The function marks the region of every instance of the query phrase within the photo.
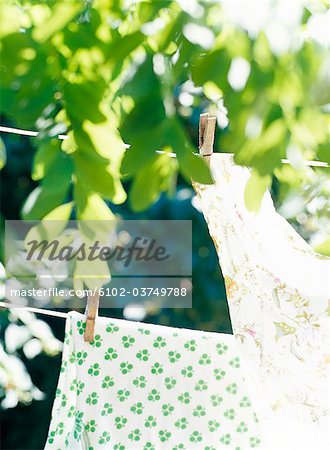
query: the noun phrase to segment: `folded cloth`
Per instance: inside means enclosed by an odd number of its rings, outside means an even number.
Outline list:
[[[79,449],[94,450],[218,450],[225,449],[234,450],[263,449],[259,423],[253,407],[253,402],[245,378],[245,372],[233,335],[174,328],[102,317],[96,319],[94,340],[90,343],[83,342],[85,316],[72,311],[67,319],[65,343],[61,371],[45,450]]]

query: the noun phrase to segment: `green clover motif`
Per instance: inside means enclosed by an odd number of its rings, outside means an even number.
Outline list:
[[[231,435],[227,433],[228,434],[223,435],[220,440],[224,445],[230,445],[231,441]]]
[[[56,397],[58,397],[62,394],[61,390],[57,388],[55,394]]]
[[[217,381],[220,381],[226,374],[227,373],[223,370],[218,368],[216,370],[215,368],[213,372],[215,377]]]
[[[88,370],[88,374],[94,376],[98,376],[100,373],[100,365],[97,363],[96,362],[93,366],[92,364]]]
[[[94,339],[89,344],[93,347],[100,348],[102,344],[103,339],[102,339],[100,335],[95,335]]]
[[[202,434],[200,432],[196,431],[194,431],[190,436],[189,440],[194,443],[201,442],[202,440]]]
[[[62,435],[64,431],[64,423],[62,422],[61,421],[58,425],[57,429],[57,433],[58,435]]]
[[[259,420],[255,412],[253,412],[253,418],[255,423],[259,423]]]
[[[76,391],[77,395],[80,395],[82,392],[85,386],[85,383],[81,382],[78,382],[75,378],[70,386],[70,390],[72,391]]]
[[[148,361],[150,355],[148,350],[146,349],[142,349],[144,350],[140,350],[136,355],[136,356],[140,361],[144,361],[144,362]]]
[[[64,373],[66,371],[68,363],[67,361],[63,361],[60,369],[60,373]],[[72,358],[71,360],[72,356],[69,359],[71,363],[74,363],[75,361],[74,352],[72,352],[73,357],[73,360]]]
[[[145,422],[145,427],[149,428],[156,427],[157,425],[156,418],[153,416],[148,416]]]
[[[195,390],[198,391],[204,391],[208,389],[208,387],[207,383],[203,380],[198,380],[198,381],[195,386]]]
[[[192,366],[188,366],[183,369],[182,368],[181,374],[185,377],[191,378],[193,375],[194,370]]]
[[[67,413],[68,417],[73,417],[75,414],[75,408],[76,407],[72,406],[69,408],[68,415]]]
[[[166,377],[165,380],[165,385],[168,390],[173,389],[175,386],[177,382],[175,378],[171,377]]]
[[[61,406],[64,407],[67,405],[67,396],[68,395],[64,394],[62,396],[61,402]]]
[[[92,432],[92,433],[96,431],[97,424],[96,424],[95,420],[91,420],[88,422],[87,423],[85,427],[85,430],[88,432]]]
[[[152,367],[151,369],[151,373],[157,375],[163,373],[163,367],[160,363],[156,362]]]
[[[224,415],[227,419],[232,420],[234,420],[235,416],[235,412],[234,409],[229,409],[225,411]]]
[[[199,360],[199,364],[202,365],[207,365],[211,364],[211,359],[209,355],[205,354],[201,355],[201,356]]]
[[[196,341],[194,340],[190,340],[188,341],[184,344],[184,348],[188,350],[189,351],[195,352],[193,351],[195,351],[197,347],[196,345]]]
[[[175,351],[170,351],[168,354],[168,358],[171,363],[174,363],[178,361],[181,357],[180,353],[179,353]]]
[[[129,373],[133,369],[133,365],[127,361],[120,364],[120,370],[123,375],[124,373],[124,375]]]
[[[160,430],[158,434],[159,436],[159,438],[161,442],[165,442],[169,440],[171,436],[171,433],[167,430]]]
[[[206,413],[205,408],[200,405],[197,405],[195,409],[193,411],[193,416],[197,417],[201,417],[206,415]]]
[[[113,408],[111,404],[107,402],[104,405],[102,410],[101,413],[102,416],[106,416],[112,413],[113,412]]]
[[[218,343],[216,346],[217,352],[219,355],[223,355],[228,349],[228,346],[227,345],[222,343]]]
[[[120,443],[114,445],[114,450],[125,450],[125,446]],[[91,450],[93,449],[88,449]]]
[[[114,333],[119,331],[119,327],[113,323],[108,323],[107,328],[106,326],[106,331],[109,333]]]
[[[174,410],[174,407],[170,404],[163,404],[162,407],[162,412],[165,417],[166,417],[170,415],[171,415]]]
[[[84,333],[86,326],[86,322],[81,320],[80,320],[78,321],[77,322],[77,329],[79,334],[82,335]]]
[[[118,355],[115,349],[113,348],[108,348],[108,349],[105,354],[104,359],[107,360],[112,360],[117,359]]]
[[[49,444],[53,444],[55,436],[56,436],[56,432],[55,431],[51,431],[49,435],[48,442]]]
[[[109,376],[105,376],[102,382],[102,388],[107,389],[115,385],[113,378]]]
[[[215,432],[220,427],[220,423],[215,420],[212,420],[208,421],[208,428],[210,432]]]
[[[226,391],[233,395],[237,394],[238,388],[238,387],[236,383],[233,383],[231,384],[226,387]]]
[[[244,433],[248,431],[248,428],[246,424],[242,420],[238,426],[236,430],[236,431],[240,433]]]
[[[239,402],[240,407],[250,407],[251,405],[251,403],[248,397],[244,396],[240,402],[240,404]]]
[[[133,381],[133,385],[140,388],[145,388],[147,383],[147,381],[145,377],[144,376],[140,376],[136,378]]]
[[[109,442],[111,438],[111,437],[110,433],[109,433],[105,431],[104,431],[100,437],[98,443],[101,445],[103,445]]]
[[[240,368],[240,359],[237,357],[233,358],[235,359],[230,360],[229,364],[234,368]]]
[[[189,392],[185,392],[181,394],[180,394],[178,398],[179,401],[184,404],[189,404],[191,400],[191,394],[190,396]]]
[[[174,449],[171,450],[185,450],[185,446],[181,443],[179,444],[172,448]]]
[[[127,422],[127,418],[126,418],[123,416],[117,416],[115,419],[115,425],[118,430],[124,428]]]
[[[131,406],[130,411],[134,413],[134,414],[138,414],[139,415],[143,413],[143,408],[144,408],[141,402],[138,402]]]
[[[261,440],[257,437],[250,437],[249,441],[251,449],[252,448],[256,448],[261,442]]]
[[[117,393],[117,398],[120,399],[118,400],[122,402],[126,400],[127,400],[130,395],[130,392],[128,390],[124,389],[123,390],[119,390]]]
[[[158,390],[154,389],[149,393],[148,398],[148,400],[152,401],[156,401],[160,400],[160,394]]]
[[[142,334],[146,335],[150,335],[150,330],[142,328],[138,328],[138,331]]]
[[[84,414],[84,413],[78,410],[76,411],[75,412],[75,416],[74,431],[73,433],[76,440],[80,441],[82,429],[83,427],[82,421]]]
[[[186,418],[184,417],[179,419],[175,422],[175,426],[180,429],[186,429],[188,425],[188,422]]]
[[[123,336],[122,339],[122,343],[125,348],[128,348],[132,346],[135,342],[135,338],[132,337],[128,335],[129,336]]]
[[[204,450],[216,450],[216,448],[212,446],[206,446]],[[236,450],[238,450],[237,448]]]
[[[143,450],[156,450],[156,449],[152,443],[151,442],[147,442],[143,448]]]
[[[87,353],[85,352],[83,352],[79,351],[76,355],[77,364],[81,366],[85,361],[87,357]]]
[[[71,364],[75,363],[76,357],[75,353],[76,352],[72,351],[69,357],[69,361]]]
[[[128,438],[132,441],[140,441],[141,437],[141,433],[139,429],[136,429],[132,430],[130,434],[129,433]]]
[[[211,404],[216,407],[217,406],[219,406],[223,401],[222,397],[216,394],[212,395],[211,396]]]
[[[86,403],[89,405],[96,405],[98,403],[98,399],[99,397],[97,393],[95,392],[91,392],[93,393],[89,394],[86,400]]]
[[[165,347],[166,346],[166,342],[164,338],[160,336],[159,336],[154,340],[153,345],[156,349],[157,348]]]

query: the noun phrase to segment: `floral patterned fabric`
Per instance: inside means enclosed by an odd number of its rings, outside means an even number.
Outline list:
[[[67,321],[62,367],[46,446],[47,450],[81,449],[94,450],[212,450],[227,449],[234,450],[263,449],[258,420],[254,410],[253,401],[244,379],[245,370],[238,354],[235,338],[231,335],[179,329],[106,318],[97,318],[94,341],[90,344],[83,341],[85,318],[81,314],[71,313]]]
[[[258,415],[269,438],[266,449],[298,450],[314,448],[320,450],[330,448],[328,429],[329,389],[329,320],[327,311],[330,294],[330,259],[314,253],[309,246],[275,210],[269,192],[265,194],[259,213],[251,213],[245,208],[244,194],[250,171],[234,164],[231,155],[213,154],[210,159],[211,170],[215,181],[213,185],[195,185],[203,212],[219,256],[221,268],[225,279],[227,295],[234,334],[249,371],[249,377],[258,407]]]

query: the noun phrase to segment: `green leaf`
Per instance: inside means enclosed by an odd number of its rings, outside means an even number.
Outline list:
[[[73,155],[76,177],[90,189],[97,192],[107,199],[111,200],[114,204],[119,204],[126,200],[126,194],[120,182],[114,179],[111,173],[111,166],[108,161],[100,157],[96,154],[88,154],[81,152],[77,152]]]
[[[132,33],[125,36],[121,37],[117,40],[109,47],[108,52],[108,59],[117,63],[122,63],[129,54],[134,50],[145,40],[145,36],[141,31],[136,31]]]
[[[194,153],[194,149],[180,124],[177,120],[173,120],[168,124],[167,135],[168,141],[173,150],[177,155],[181,173],[189,183],[193,180],[204,184],[212,184],[213,182],[209,167],[207,161],[202,157]]]
[[[60,142],[57,138],[47,142],[40,142],[36,153],[34,157],[32,173],[32,179],[36,181],[41,180],[45,176],[49,169],[52,165],[57,156],[60,151]]]
[[[195,84],[201,86],[205,83],[209,81],[213,81],[222,91],[229,88],[227,78],[227,74],[230,66],[231,60],[228,55],[225,49],[219,49],[212,52],[206,54],[197,59],[195,63],[192,67],[192,78]]]
[[[3,141],[0,137],[0,170],[5,166],[6,162],[6,149]]]
[[[143,167],[135,176],[132,185],[130,192],[129,199],[133,211],[143,211],[152,205],[159,197],[161,193],[169,190],[172,177],[177,170],[177,162],[168,156],[164,154],[162,155],[156,155],[154,159]]]
[[[188,151],[178,153],[178,158],[180,166],[180,171],[189,183],[192,179],[195,181],[204,184],[213,184],[213,180],[210,171],[207,161],[202,157],[198,155],[192,153]]]
[[[56,33],[64,28],[67,24],[73,20],[82,9],[85,5],[84,2],[76,1],[71,1],[64,0],[56,2],[54,8],[50,12],[50,16],[46,21],[39,24],[34,28],[32,36],[37,42],[42,43],[46,41]]]
[[[235,162],[241,165],[257,167],[260,174],[265,175],[269,173],[272,173],[273,169],[281,164],[281,159],[283,151],[284,150],[288,133],[285,123],[283,119],[277,119],[270,124],[258,137],[247,140],[245,144],[235,153]]]
[[[319,244],[315,247],[314,248],[315,251],[323,255],[328,256],[330,257],[330,236],[323,241],[323,242]]]
[[[98,259],[92,261],[86,260],[81,261],[76,259],[75,263],[75,267],[73,277],[73,284],[75,290],[82,290],[84,283],[88,289],[93,289],[100,288],[111,280],[111,276],[107,261],[103,261]],[[94,243],[91,242],[87,245],[91,245]]]
[[[109,234],[112,231],[113,223],[116,219],[110,208],[98,194],[89,190],[81,181],[76,181],[74,188],[74,198],[77,209],[77,217],[80,222],[80,227],[82,231],[89,239],[102,241],[106,244],[108,242]]]
[[[74,193],[74,197],[77,208],[77,216],[79,220],[115,220],[115,217],[111,210],[98,194],[90,191],[81,182],[75,183]]]
[[[65,228],[71,214],[73,206],[73,202],[70,202],[59,206],[44,217],[42,221],[37,225],[31,228],[25,238],[25,243],[29,242],[32,240],[36,240],[39,242],[43,240],[47,240],[49,241],[59,236]]]
[[[24,204],[22,211],[23,218],[27,220],[37,220],[41,219],[58,206],[64,202],[68,194],[71,182],[72,168],[71,160],[63,153],[59,152],[50,167],[40,186],[39,186],[31,192]]]
[[[320,145],[318,148],[317,152],[320,160],[324,162],[327,162],[330,166],[330,148],[329,141],[328,143]]]
[[[109,121],[97,124],[95,124],[89,120],[85,120],[82,127],[75,130],[74,135],[78,150],[71,154],[74,161],[75,173],[78,179],[92,190],[97,192],[114,203],[119,204],[126,200],[126,194],[121,183],[119,170],[121,162],[125,149],[124,144],[117,130],[115,130]]]
[[[272,179],[270,175],[266,175],[264,176],[260,175],[258,171],[254,169],[252,172],[245,189],[244,197],[246,206],[248,210],[255,212],[259,210],[264,194],[266,190],[271,184]]]
[[[106,90],[106,83],[100,76],[94,81],[87,80],[80,83],[75,83],[66,81],[63,88],[63,95],[66,107],[66,111],[75,131],[78,129],[85,120],[89,120],[94,123],[100,123],[106,121],[106,117],[104,113],[100,108],[100,104],[103,99],[105,88]]]
[[[156,158],[156,151],[169,146],[171,142],[164,143],[167,141],[166,134],[166,122],[161,122],[147,129],[147,140],[144,133],[137,134],[132,138],[133,143],[131,147],[125,152],[121,167],[121,173],[125,176],[130,176],[140,170],[144,166]]]

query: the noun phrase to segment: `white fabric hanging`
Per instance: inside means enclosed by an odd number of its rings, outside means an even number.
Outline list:
[[[259,213],[248,212],[244,200],[244,191],[251,173],[248,169],[235,165],[231,155],[213,154],[210,159],[210,167],[215,181],[214,185],[194,184],[201,203],[201,207],[218,253],[221,267],[224,276],[233,330],[249,369],[250,380],[257,396],[258,414],[269,438],[269,449],[294,450],[314,449],[323,450],[330,448],[329,437],[329,324],[327,310],[330,297],[330,259],[316,253],[275,210],[270,194],[266,192]]]

